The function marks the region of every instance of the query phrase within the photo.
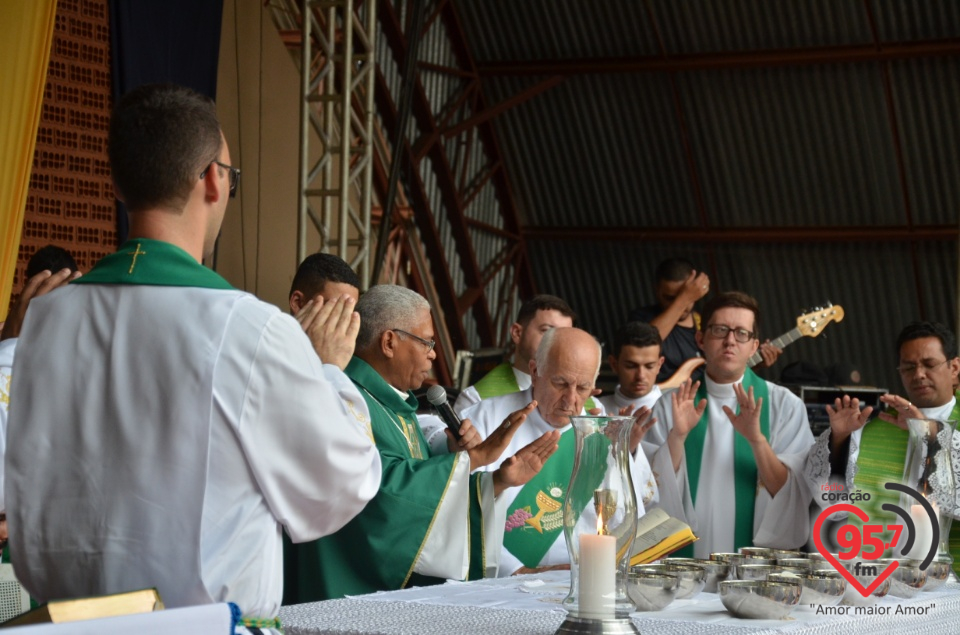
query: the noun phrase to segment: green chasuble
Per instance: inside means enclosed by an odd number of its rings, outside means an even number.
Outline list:
[[[869,523],[878,524],[896,523],[899,519],[895,514],[882,509],[884,503],[899,505],[900,493],[883,487],[888,482],[901,483],[905,464],[909,432],[878,418],[870,421],[862,428],[857,463],[857,471],[854,478],[854,491],[868,492],[871,497],[869,501],[859,501],[853,504],[867,512],[870,518]],[[953,520],[949,537],[949,550],[955,562],[960,562],[960,521]],[[960,393],[956,393],[957,401],[949,418],[960,422]],[[859,527],[863,524],[857,516],[850,514],[847,520],[849,524]],[[881,536],[885,542],[889,542],[893,532],[883,532]],[[892,409],[887,411],[891,416],[897,416],[897,411]],[[901,555],[888,550],[892,557]],[[955,475],[959,466],[953,466]]]
[[[762,486],[758,479],[758,469],[753,451],[748,442],[741,434],[734,432],[734,481],[735,505],[734,550],[738,552],[741,547],[753,546],[753,531],[756,494]],[[684,443],[687,471],[687,476],[692,502],[696,504],[702,458],[709,421],[709,402],[697,424],[688,435]],[[743,390],[748,391],[752,387],[755,401],[763,400],[760,416],[760,431],[769,442],[770,436],[769,392],[766,382],[755,374],[751,369],[747,368],[742,381]],[[703,381],[694,399],[695,404],[708,397],[706,385]],[[676,553],[680,557],[693,557],[693,545],[688,545]]]
[[[312,542],[295,545],[285,540],[284,604],[301,603],[408,587],[442,583],[444,579],[423,576],[413,572],[414,565],[424,546],[458,460],[469,460],[462,453],[431,456],[416,418],[417,400],[410,392],[405,400],[365,361],[355,356],[345,370],[367,402],[374,439],[381,457],[382,475],[379,491],[362,512],[336,533]],[[483,578],[485,569],[480,492],[481,473],[470,475],[469,579]]]
[[[126,242],[116,252],[103,258],[85,275],[72,281],[71,284],[117,284],[194,287],[229,290],[234,288],[217,273],[201,264],[184,250],[170,243],[152,239],[134,238]]]

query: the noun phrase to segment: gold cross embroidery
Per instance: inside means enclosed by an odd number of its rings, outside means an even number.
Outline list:
[[[138,243],[135,251],[131,254],[133,258],[131,265],[128,271],[128,275],[133,273],[137,258],[140,255],[145,255],[148,253],[140,249],[141,245],[142,244]]]

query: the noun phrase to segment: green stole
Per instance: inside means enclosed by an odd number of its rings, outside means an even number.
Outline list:
[[[232,286],[217,273],[201,264],[184,250],[170,243],[146,238],[129,239],[116,253],[103,257],[90,271],[70,284],[118,284],[195,287],[228,290],[233,290]]]
[[[443,579],[416,574],[413,570],[435,521],[440,504],[445,496],[457,462],[466,458],[461,453],[432,456],[416,419],[417,401],[410,392],[404,399],[365,361],[355,356],[345,370],[367,403],[375,442],[381,458],[382,473],[379,491],[361,512],[336,533],[312,542],[285,545],[284,604],[308,602],[401,588],[443,583]],[[483,578],[485,570],[480,473],[470,475],[469,524],[469,580]]]
[[[860,447],[853,487],[870,494],[870,501],[859,501],[855,504],[868,513],[870,523],[884,523],[883,517],[896,517],[881,508],[884,503],[899,505],[900,493],[883,487],[886,482],[901,482],[905,463],[909,432],[880,419],[874,419],[863,427],[860,439]],[[953,520],[949,537],[949,550],[955,562],[960,562],[960,521]],[[960,422],[960,392],[957,392],[957,401],[949,417]],[[864,524],[852,513],[846,522],[859,528]],[[886,531],[881,534],[884,542],[889,542],[892,532]],[[896,416],[897,412],[891,408],[887,413]],[[959,466],[951,466],[956,474]]]
[[[584,474],[584,478],[578,480],[579,487],[578,491],[567,491],[570,481],[575,458],[576,435],[572,425],[560,438],[557,451],[546,462],[539,473],[524,486],[508,507],[503,546],[529,569],[537,567],[547,552],[561,535],[563,526],[563,506],[567,496],[573,496],[572,500],[592,503],[594,490],[600,485],[607,462],[607,457],[610,441],[604,434],[592,434],[585,439],[581,465],[581,471],[587,466],[596,466],[597,474]]]
[[[745,546],[752,546],[755,503],[758,486],[758,471],[754,454],[747,440],[734,430],[734,477],[735,511],[734,552]],[[698,423],[687,436],[684,444],[687,470],[687,476],[692,502],[696,503],[704,444],[709,424],[709,401]],[[770,436],[769,392],[766,382],[747,367],[742,382],[743,390],[748,391],[752,386],[755,400],[763,399],[760,417],[760,428],[763,436],[769,440]],[[694,404],[708,398],[705,380],[697,391]],[[693,557],[693,548],[691,544],[678,552],[683,557]]]
[[[512,364],[505,362],[498,365],[473,385],[481,400],[493,397],[520,392],[520,388],[518,384],[514,373]],[[589,397],[584,404],[584,408],[588,411],[597,407],[593,398]]]

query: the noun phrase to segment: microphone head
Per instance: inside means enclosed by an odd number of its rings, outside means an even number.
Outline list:
[[[426,397],[430,403],[436,406],[442,405],[447,403],[447,395],[443,386],[439,385],[434,385],[427,390]]]

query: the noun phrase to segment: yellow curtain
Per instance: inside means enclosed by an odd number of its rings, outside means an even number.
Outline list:
[[[0,319],[5,319],[12,289],[12,280],[16,264],[38,127],[55,21],[56,0],[1,0],[0,5],[0,128]]]

